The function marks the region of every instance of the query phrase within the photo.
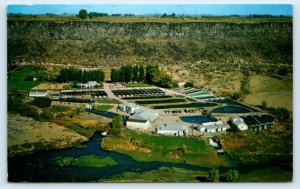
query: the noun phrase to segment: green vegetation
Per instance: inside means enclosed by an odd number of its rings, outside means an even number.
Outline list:
[[[52,102],[53,101],[49,98],[45,97],[36,97],[35,99],[34,97],[33,104],[41,108],[43,108],[50,107]]]
[[[93,99],[89,99],[85,98],[86,99],[80,98],[76,98],[73,97],[69,98],[60,98],[59,101],[66,102],[81,103],[91,103],[95,101]]]
[[[70,107],[66,106],[56,105],[54,105],[50,107],[49,106],[48,110],[54,113],[58,113],[70,111],[72,109]]]
[[[73,125],[69,125],[66,127],[72,130],[81,135],[85,136],[89,138],[89,137],[93,136],[94,132],[93,130],[88,129],[81,127],[77,125],[71,124]]]
[[[79,18],[84,19],[86,19],[88,16],[88,12],[86,11],[88,10],[82,9],[79,11],[79,15],[78,13]]]
[[[293,177],[293,172],[278,168],[267,168],[263,169],[257,169],[252,171],[245,174],[240,174],[240,182],[291,182]]]
[[[266,109],[267,107],[267,103],[264,99],[261,104],[262,109]]]
[[[103,82],[105,76],[103,71],[101,70],[92,70],[88,71],[75,68],[63,68],[60,70],[60,74],[58,78],[58,81],[63,82],[68,82],[72,81],[79,82],[83,82],[92,81]]]
[[[271,129],[265,130],[255,133],[256,132],[246,131],[233,133],[233,132],[223,135],[219,136],[223,149],[228,152],[226,154],[227,159],[235,161],[242,166],[245,165],[265,165],[272,164],[272,162],[276,162],[276,165],[285,164],[292,164],[293,140],[293,135],[292,131],[293,129],[291,124],[283,124],[279,122],[274,125]]]
[[[52,163],[57,166],[63,167],[66,166],[87,167],[92,167],[99,168],[109,166],[117,165],[117,163],[110,157],[101,157],[92,155],[89,155],[85,156],[81,156],[77,158],[71,157],[60,157],[54,158],[52,159]]]
[[[101,147],[106,150],[112,150],[127,154],[136,160],[145,162],[154,161],[169,162],[184,163],[192,165],[197,165],[207,167],[218,167],[227,166],[226,162],[218,156],[215,150],[207,145],[204,140],[194,138],[166,136],[155,136],[142,133],[138,133],[134,131],[127,129],[123,128],[121,134],[118,136],[110,135],[104,138],[101,143]]]
[[[128,83],[124,86],[129,87],[147,87],[151,86],[151,85],[144,83]]]
[[[42,73],[44,72],[38,70],[38,68],[26,66],[25,66],[13,71],[8,74],[8,89],[31,90],[30,89],[37,85],[41,83],[41,79],[42,80],[46,79],[42,76],[46,73]],[[33,81],[33,78],[37,78],[37,81]]]
[[[104,178],[99,180],[99,182],[199,182],[198,177],[203,177],[204,179],[207,175],[207,173],[202,171],[195,171],[181,168],[171,167],[172,168],[165,167],[161,167],[155,170],[154,170],[142,172],[126,172],[121,174],[117,174],[110,177]]]
[[[194,86],[193,82],[189,81],[185,83],[184,86],[185,87],[194,87]]]
[[[100,99],[95,99],[94,101],[95,103],[106,104],[118,104],[121,102],[115,99],[103,98]]]
[[[142,84],[145,80],[144,66],[140,65],[141,66],[135,65],[136,66],[127,65],[125,66],[123,65],[119,68],[121,69],[112,69],[111,72],[111,81],[114,82],[123,82],[127,83],[132,82],[142,82]]]
[[[93,110],[94,109],[98,111],[107,111],[112,108],[114,107],[111,105],[95,105],[97,106],[93,106]]]
[[[208,181],[215,182],[219,182],[220,177],[219,172],[219,170],[217,169],[212,169],[209,171],[208,180]]]
[[[178,98],[172,98],[170,99],[154,100],[144,100],[136,101],[136,103],[144,105],[151,104],[162,104],[173,103],[177,103],[188,102],[184,99]]]
[[[10,112],[17,113],[23,116],[27,116],[32,118],[35,119],[39,119],[39,115],[38,108],[34,106],[27,104],[23,101],[25,97],[22,93],[16,92],[9,92],[8,95],[8,102],[7,100],[8,112]]]
[[[162,87],[166,88],[170,88],[174,86],[175,84],[172,80],[171,76],[167,74],[162,70],[160,69],[158,65],[152,66],[154,65],[148,64],[146,67],[146,75],[145,77],[146,83],[151,84],[153,84]]]
[[[108,134],[114,136],[120,136],[122,131],[122,127],[125,125],[123,125],[122,116],[116,116],[118,117],[114,117],[113,120],[110,125],[111,129],[109,130]]]

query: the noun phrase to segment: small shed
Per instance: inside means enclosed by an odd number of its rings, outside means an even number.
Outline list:
[[[48,91],[44,92],[38,91],[30,91],[29,94],[29,98],[43,97],[47,97],[48,95]]]
[[[233,117],[235,118],[230,118],[230,122],[231,121],[233,125],[237,126],[239,130],[243,131],[248,129],[248,126],[241,117]]]

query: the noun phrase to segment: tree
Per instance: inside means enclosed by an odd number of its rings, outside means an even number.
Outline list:
[[[112,82],[116,82],[120,81],[119,76],[119,71],[115,69],[112,69],[111,72],[111,80]]]
[[[267,103],[264,99],[261,104],[262,109],[266,109],[267,107]]]
[[[79,16],[78,14],[79,18],[84,19],[86,19],[88,17],[88,13],[87,10],[83,9],[82,8],[79,12]]]
[[[45,108],[51,106],[51,104],[52,100],[50,98],[44,97],[37,97],[39,98],[34,98],[33,104],[41,108]]]
[[[138,81],[138,75],[139,69],[138,65],[134,66],[133,65],[132,74],[132,81]]]
[[[237,170],[233,170],[231,168],[226,174],[226,181],[231,182],[238,181],[239,179],[239,172]]]
[[[219,182],[219,170],[217,169],[212,169],[209,171],[208,180],[214,182]]]
[[[194,87],[194,86],[193,82],[189,81],[190,82],[186,82],[184,86],[185,87]]]
[[[145,73],[144,66],[140,65],[139,68],[138,80],[136,81],[140,82],[144,82],[145,80]]]

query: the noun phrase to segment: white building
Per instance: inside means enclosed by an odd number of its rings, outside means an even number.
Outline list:
[[[218,121],[216,122],[210,122],[202,123],[196,126],[198,131],[202,132],[213,133],[217,132],[226,131],[227,129],[227,128],[223,123],[222,121]]]
[[[181,80],[177,81],[177,83],[178,87],[183,88],[186,83],[184,80]]]
[[[247,125],[241,117],[233,117],[235,118],[230,118],[230,122],[231,121],[233,125],[237,126],[239,130],[243,131],[248,129],[248,126]]]
[[[137,110],[136,110],[135,114],[130,117],[129,118],[126,123],[126,126],[131,129],[138,130],[144,130],[150,128],[152,124],[158,117],[158,113],[154,111],[151,109],[143,107],[141,107]]]
[[[30,91],[29,94],[29,98],[42,97],[47,97],[48,95],[48,91],[44,92],[34,91]]]
[[[96,86],[97,85],[97,81],[89,81],[85,83],[78,83],[77,85],[84,88],[92,88]]]
[[[179,136],[183,136],[187,134],[188,134],[188,130],[183,126],[182,125],[170,124],[166,124],[159,126],[156,130],[156,132],[159,134],[168,135]]]
[[[138,105],[134,104],[119,104],[118,107],[118,109],[124,112],[126,112],[130,114],[134,114],[140,107]]]

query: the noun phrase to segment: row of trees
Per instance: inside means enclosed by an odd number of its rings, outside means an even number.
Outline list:
[[[134,81],[141,82],[145,82],[145,70],[143,66],[141,64],[140,66],[136,65],[135,66],[127,65],[126,66],[122,65],[120,69],[112,69],[111,72],[111,81],[114,82],[127,82],[125,83],[132,82],[136,82]]]
[[[73,68],[64,68],[60,70],[60,74],[58,78],[58,81],[63,82],[68,82],[72,81],[79,82],[83,82],[92,81],[103,82],[105,76],[103,71],[101,70],[90,70],[90,71]]]
[[[174,84],[172,80],[171,76],[168,75],[156,65],[147,65],[146,67],[146,71],[145,73],[145,69],[141,64],[140,66],[136,65],[135,66],[127,65],[125,66],[121,66],[121,68],[119,69],[112,69],[111,72],[111,81],[114,82],[126,82],[124,83],[133,82],[145,82],[149,84],[152,84],[163,87],[168,88],[172,87]]]

